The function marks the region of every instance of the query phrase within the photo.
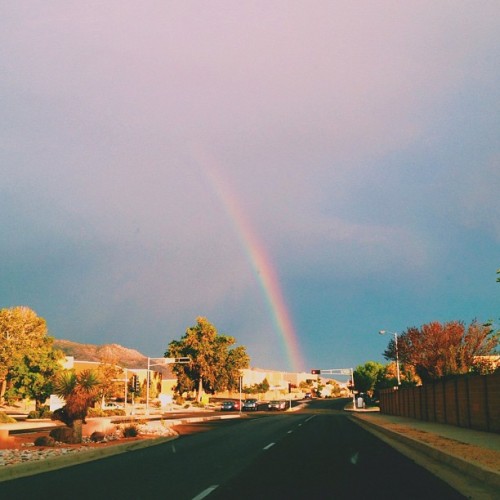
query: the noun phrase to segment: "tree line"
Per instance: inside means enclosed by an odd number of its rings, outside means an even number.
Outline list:
[[[499,340],[499,331],[494,330],[491,323],[482,324],[475,320],[468,325],[461,321],[453,321],[442,323],[436,321],[425,324],[420,327],[410,327],[389,342],[382,356],[391,363],[387,365],[371,361],[357,367],[354,373],[355,388],[361,392],[370,392],[398,385],[396,362],[399,362],[401,385],[417,385],[450,376],[471,373],[488,374],[500,369],[495,361],[491,361],[488,357],[495,355]]]

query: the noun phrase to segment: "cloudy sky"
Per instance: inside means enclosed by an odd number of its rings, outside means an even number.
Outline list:
[[[0,308],[26,304],[46,319],[53,337],[87,343],[118,343],[157,358],[202,315],[247,348],[254,366],[285,370],[354,367],[369,360],[379,361],[390,338],[376,334],[380,330],[399,331],[435,320],[500,320],[500,285],[495,282],[500,262],[500,5],[498,1],[241,1],[172,1],[160,0],[54,1],[20,0],[0,6]]]

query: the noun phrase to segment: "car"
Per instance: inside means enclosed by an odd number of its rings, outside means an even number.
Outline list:
[[[103,408],[103,410],[110,410],[123,409],[123,405],[111,402],[112,403],[107,403]]]
[[[242,410],[245,411],[257,411],[258,409],[258,400],[256,399],[247,399],[243,401]]]
[[[237,401],[227,400],[229,401],[224,401],[221,406],[221,410],[224,411],[236,411],[240,410],[240,403],[241,402]]]
[[[312,396],[311,392],[306,392],[304,398],[307,399],[311,399],[312,397]]]
[[[273,400],[268,403],[268,410],[277,410],[275,411],[285,410],[286,408],[286,404],[287,402],[283,400]]]

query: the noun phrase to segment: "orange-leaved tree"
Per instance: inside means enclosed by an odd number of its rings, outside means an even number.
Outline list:
[[[498,343],[498,333],[493,330],[490,324],[481,324],[474,320],[467,328],[463,321],[451,321],[446,323],[432,322],[424,325],[419,328],[413,327],[409,328],[398,337],[398,353],[400,362],[404,365],[413,367],[423,382],[438,379],[450,375],[464,374],[472,370],[476,357],[493,354]],[[391,340],[384,354],[385,359],[396,360],[396,348],[395,341]]]

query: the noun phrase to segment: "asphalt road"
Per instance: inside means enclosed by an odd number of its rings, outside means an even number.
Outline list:
[[[180,437],[167,443],[52,472],[0,483],[0,498],[25,500],[62,499],[180,499],[277,499],[371,499],[375,498],[406,499],[455,499],[464,498],[444,483],[350,421],[345,414],[333,408],[344,402],[330,400],[312,402],[307,410],[294,413],[272,412],[255,412],[247,418],[179,426]]]

